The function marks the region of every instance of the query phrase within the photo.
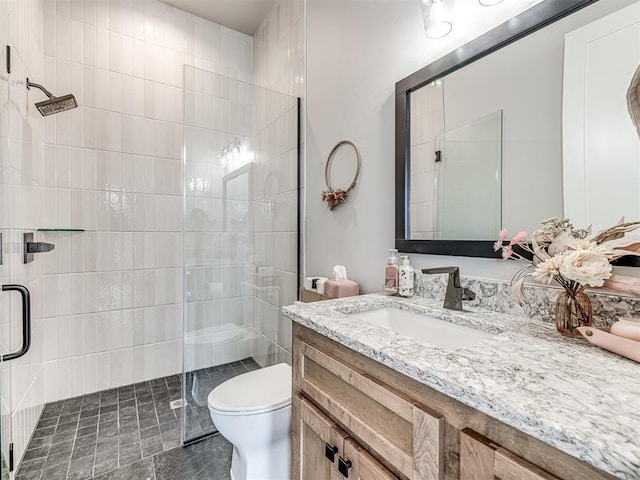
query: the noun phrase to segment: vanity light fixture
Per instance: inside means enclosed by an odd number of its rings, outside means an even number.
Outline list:
[[[421,0],[422,10],[426,35],[428,38],[435,39],[442,38],[451,32],[452,28],[452,24],[450,21],[449,12],[451,5],[452,7],[453,0]]]
[[[235,139],[223,148],[221,154],[218,156],[221,163],[228,171],[232,171],[243,166],[248,163],[252,162],[254,159],[254,153],[247,148],[246,146],[241,144],[240,140]]]
[[[484,6],[493,6],[503,2],[505,0],[478,0],[481,5]]]

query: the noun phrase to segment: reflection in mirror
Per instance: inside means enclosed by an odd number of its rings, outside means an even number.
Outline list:
[[[252,223],[252,218],[251,201],[253,196],[251,191],[252,185],[252,180],[251,175],[254,164],[251,162],[228,174],[223,177],[223,200],[225,204],[223,211],[223,217],[224,231],[230,233],[246,233],[251,231]]]
[[[501,228],[501,202],[502,112],[499,111],[456,129],[446,132],[437,139],[442,158],[436,167],[437,202],[438,208],[436,217],[438,239],[455,238],[465,240],[492,240]]]
[[[564,41],[566,34],[637,1],[633,0],[608,0],[569,2],[546,0],[494,30],[396,83],[396,247],[404,252],[478,256],[491,257],[495,255],[484,231],[466,232],[438,227],[447,223],[447,211],[434,204],[433,212],[442,212],[442,219],[435,213],[430,231],[412,222],[418,213],[412,211],[415,198],[440,200],[439,192],[423,193],[419,191],[418,182],[411,176],[415,161],[409,156],[418,153],[412,130],[425,128],[411,115],[415,93],[437,80],[441,85],[441,118],[434,123],[441,122],[441,133],[455,131],[495,112],[502,111],[502,184],[501,213],[498,206],[493,215],[502,215],[499,224],[515,231],[534,229],[545,218],[563,215],[563,133],[562,118]],[[609,210],[620,216],[624,214],[624,205],[605,202]],[[434,157],[437,133],[432,144],[423,150],[433,149],[427,156]],[[438,176],[434,168],[430,188],[438,184]],[[612,186],[616,188],[615,172],[605,168],[607,176],[613,175]],[[433,119],[438,115],[433,101]],[[496,238],[497,227],[490,239]],[[599,71],[606,76],[607,69]]]
[[[444,132],[443,93],[446,83],[442,81],[436,81],[410,93],[411,128],[410,133],[411,157],[410,180],[410,239],[439,239],[492,240],[501,227],[501,194],[502,112],[499,111]]]
[[[563,154],[565,214],[578,225],[592,225],[593,231],[599,231],[617,222],[623,214],[628,221],[640,219],[640,132],[634,123],[633,109],[640,83],[640,1],[592,22],[567,34],[565,41],[563,107]],[[639,86],[633,86],[634,78]]]

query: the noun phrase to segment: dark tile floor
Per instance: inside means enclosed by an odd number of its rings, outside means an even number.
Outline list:
[[[209,437],[197,443],[184,447],[179,447],[130,464],[126,466],[98,476],[93,478],[101,480],[230,480],[229,472],[231,465],[232,445],[219,434]]]
[[[185,427],[185,439],[188,440],[217,431],[211,420],[207,402],[208,395],[211,390],[223,382],[240,374],[260,368],[253,359],[249,358],[240,361],[187,373],[186,390],[187,405],[185,411],[186,418]]]
[[[231,453],[231,446],[220,436],[179,449],[182,408],[171,409],[170,402],[181,399],[181,375],[176,375],[52,403],[46,405],[16,476],[16,480],[79,480],[91,478],[112,479],[217,479],[227,478]],[[223,381],[259,367],[251,358],[241,361],[187,373],[187,404],[184,408],[187,440],[216,431],[209,415],[206,398],[210,390]],[[197,460],[204,448],[225,456]],[[179,469],[178,476],[162,476],[173,469]],[[210,476],[213,470],[227,472],[222,476]]]

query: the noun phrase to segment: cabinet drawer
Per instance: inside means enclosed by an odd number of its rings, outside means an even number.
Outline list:
[[[414,480],[436,480],[444,477],[444,420],[440,415],[412,401],[373,377],[335,359],[316,348],[303,342],[296,342],[294,354],[296,375],[294,381],[304,393],[336,420],[377,458],[404,477]]]
[[[493,480],[497,478],[501,480],[560,480],[554,476],[483,437],[475,432],[465,428],[460,434],[460,480]]]

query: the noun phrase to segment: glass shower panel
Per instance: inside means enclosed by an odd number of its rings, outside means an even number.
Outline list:
[[[10,221],[11,217],[9,209],[12,203],[9,194],[11,182],[11,171],[9,145],[11,109],[9,79],[4,70],[0,75],[0,285],[13,283],[11,275],[8,248],[11,231]],[[12,438],[12,428],[11,415],[12,409],[10,363],[0,361],[0,472],[2,480],[12,478],[13,473],[9,471],[9,448]],[[11,309],[12,295],[5,293],[0,293],[0,356],[12,351],[11,337],[12,327],[12,320]],[[6,19],[6,2],[0,0],[0,21],[4,23]],[[6,51],[3,47],[0,57],[0,64],[4,66]]]
[[[440,160],[436,165],[436,239],[482,240],[491,240],[501,228],[502,206],[502,111],[498,111],[461,127],[446,132],[437,138],[437,147],[441,154]]]
[[[297,291],[297,250],[288,243],[273,245],[277,229],[293,228],[276,210],[297,214],[297,195],[293,204],[278,207],[279,203],[292,201],[287,191],[297,192],[298,142],[297,99],[217,74],[184,66],[184,216],[184,274],[185,295],[184,310],[183,439],[186,443],[216,431],[208,412],[207,397],[213,388],[233,376],[280,361],[282,356],[264,354],[282,349],[276,336],[268,337],[261,327],[265,322],[254,313],[255,298],[268,292],[276,308],[297,299],[286,292]],[[295,260],[287,262],[291,277],[275,274],[274,248],[282,248]],[[297,237],[297,222],[293,234]],[[268,240],[264,232],[272,233]]]

